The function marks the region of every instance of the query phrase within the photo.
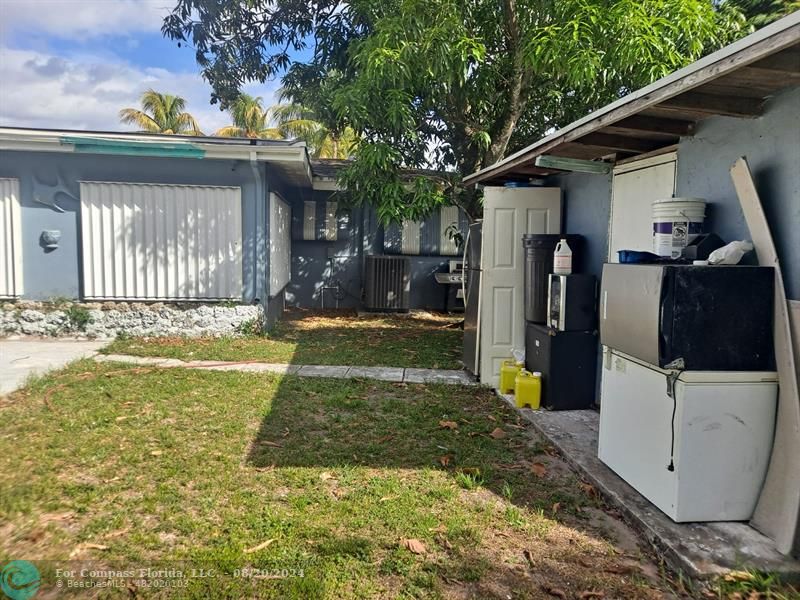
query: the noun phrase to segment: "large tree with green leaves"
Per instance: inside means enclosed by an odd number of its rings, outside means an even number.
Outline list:
[[[168,37],[194,46],[198,63],[214,90],[212,101],[232,103],[244,82],[281,77],[285,93],[293,102],[309,108],[334,133],[351,127],[357,137],[351,163],[339,176],[353,201],[373,203],[384,222],[421,218],[443,201],[457,203],[474,217],[481,211],[477,194],[458,185],[459,177],[498,161],[512,151],[626,93],[687,64],[743,33],[743,16],[730,5],[709,0],[345,0],[180,0],[162,28]],[[405,178],[403,169],[423,167],[445,172],[440,176]]]
[[[725,0],[730,4],[740,10],[744,15],[751,26],[757,28],[761,27],[777,20],[795,11],[800,10],[800,0]]]
[[[122,123],[136,125],[142,132],[169,134],[202,135],[198,125],[193,116],[186,111],[186,102],[184,98],[147,89],[140,98],[141,109],[131,108],[124,108],[119,111],[119,118]]]

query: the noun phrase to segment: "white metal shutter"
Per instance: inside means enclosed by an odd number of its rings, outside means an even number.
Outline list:
[[[458,255],[458,247],[456,241],[450,237],[448,230],[451,226],[459,227],[459,209],[455,206],[444,206],[440,208],[440,255]]]
[[[270,296],[275,296],[290,282],[291,250],[291,213],[289,205],[285,202],[275,193],[270,193],[270,237],[269,241],[270,253]]]
[[[20,208],[19,199],[19,180],[10,178],[0,178],[0,297],[11,298],[21,295],[23,291],[22,276],[22,254]]]
[[[329,202],[331,201],[325,203],[325,220],[324,239],[327,241],[337,241],[338,227],[337,218],[338,202]]]
[[[402,225],[401,236],[401,252],[405,255],[416,255],[420,254],[421,240],[421,222],[417,221],[404,221]]]
[[[81,182],[81,219],[84,297],[89,299],[151,300],[211,299],[240,298],[242,294],[242,250],[241,189],[233,187],[95,182]]]

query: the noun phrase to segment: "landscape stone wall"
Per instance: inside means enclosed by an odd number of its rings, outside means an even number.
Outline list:
[[[4,303],[0,308],[0,335],[64,336],[98,338],[113,338],[119,335],[140,336],[222,336],[254,331],[263,320],[263,311],[260,305],[181,304],[108,302],[100,303],[55,303],[20,301]]]

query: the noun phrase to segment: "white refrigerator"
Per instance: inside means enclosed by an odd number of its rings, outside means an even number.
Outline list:
[[[599,439],[599,458],[640,493],[676,522],[709,521],[745,521],[751,517],[763,483],[772,448],[777,400],[777,374],[773,372],[686,371],[665,370],[604,346]]]

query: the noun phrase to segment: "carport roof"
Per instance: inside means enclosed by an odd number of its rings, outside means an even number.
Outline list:
[[[782,90],[800,85],[800,10],[708,56],[600,109],[494,164],[470,175],[463,180],[466,185],[481,183],[486,185],[501,184],[509,180],[554,174],[562,171],[534,166],[536,158],[544,154],[573,158],[611,162],[657,151],[676,144],[682,136],[693,136],[697,122],[716,114],[749,119],[761,115],[766,100]]]

